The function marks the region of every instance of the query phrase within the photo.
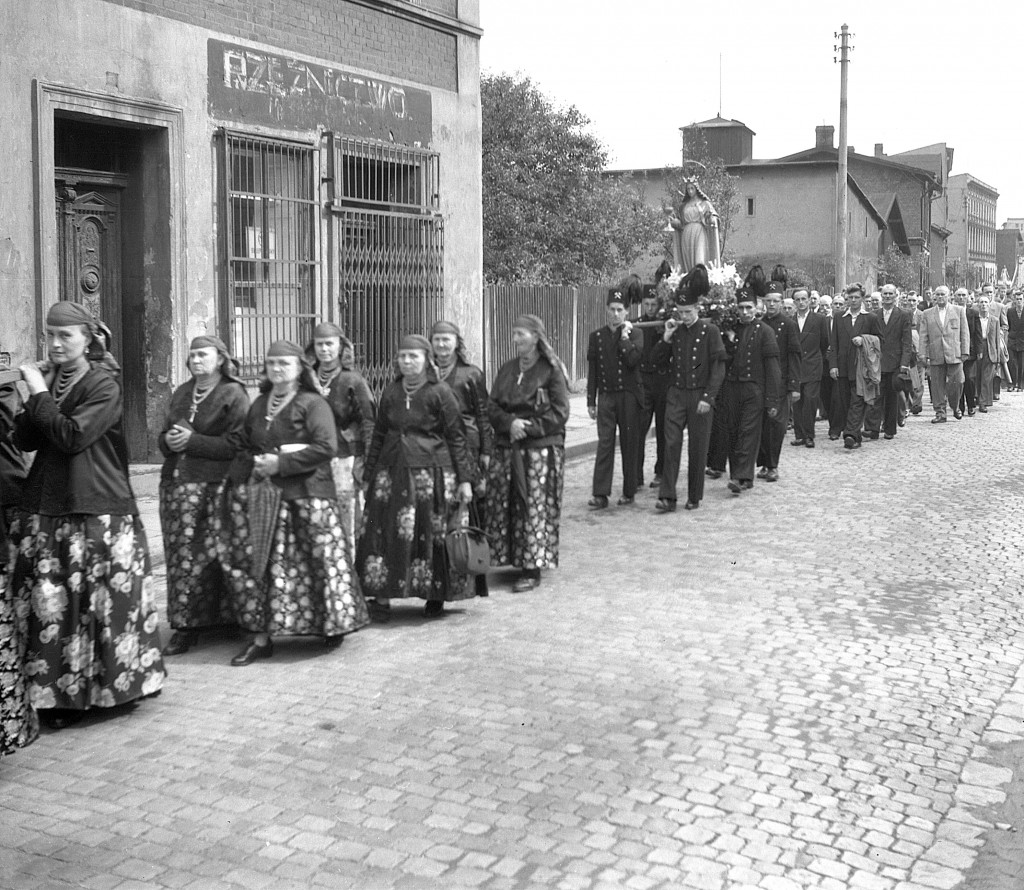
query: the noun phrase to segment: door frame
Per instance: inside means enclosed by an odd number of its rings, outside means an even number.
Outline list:
[[[42,340],[42,323],[50,306],[59,300],[58,251],[55,215],[52,211],[56,200],[55,186],[54,123],[55,113],[62,111],[117,122],[164,129],[167,133],[170,221],[170,298],[174,322],[170,333],[173,381],[183,380],[186,369],[181,347],[187,329],[188,303],[183,297],[187,275],[185,240],[185,162],[183,109],[161,103],[95,93],[59,84],[35,80],[34,151],[36,162],[35,203],[37,216],[36,265],[37,334]]]

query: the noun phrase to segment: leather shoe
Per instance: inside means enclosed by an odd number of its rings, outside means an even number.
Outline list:
[[[883,437],[886,440],[891,440],[895,438],[894,434],[889,433],[885,433]]]
[[[655,510],[660,513],[664,513],[675,512],[676,508],[676,501],[664,498],[659,498],[655,504]]]
[[[933,418],[931,422],[933,424],[946,423],[947,421],[945,416],[940,415]]]
[[[722,471],[715,470],[709,467],[705,471],[705,475],[712,479],[718,479],[723,475]]]
[[[660,487],[661,481],[661,475],[655,475],[649,485],[650,488],[655,489]]]
[[[513,583],[512,590],[517,593],[527,592],[536,588],[540,585],[540,579],[536,577],[526,576],[522,576]]]
[[[855,437],[851,435],[847,435],[843,437],[844,445],[845,449],[853,449],[857,443],[857,441]]]
[[[172,635],[167,645],[163,648],[162,653],[165,656],[173,656],[186,653],[197,642],[198,634],[193,630],[175,630]]]
[[[626,496],[624,495],[617,500],[617,506],[623,506],[632,505],[634,502],[634,496]]]
[[[59,730],[67,728],[81,722],[85,715],[85,710],[61,708],[50,708],[38,710],[40,720],[48,729]]]
[[[975,416],[976,412],[976,408],[969,408],[967,412],[967,416],[971,417]]]
[[[815,448],[815,440],[813,439],[808,439],[805,444],[806,449],[807,448]]]
[[[871,440],[875,440],[879,439],[879,431],[868,431],[864,434],[866,438]]]
[[[983,406],[982,406],[977,409],[980,413],[988,413],[988,408]]]
[[[589,507],[596,509],[604,509],[608,507],[609,500],[607,496],[599,496],[595,495],[589,499],[587,503]]]
[[[764,477],[766,482],[778,482],[779,476],[777,468],[768,469]]]
[[[961,420],[963,416],[963,414],[961,411],[957,410],[958,411],[954,411],[953,415],[955,420]]]
[[[695,502],[687,501],[685,504],[685,509],[689,511],[698,509],[700,505],[699,502]]]
[[[761,467],[756,474],[757,478],[763,479],[767,478],[770,471],[767,467]]]
[[[797,447],[806,445],[807,440],[800,438],[802,439],[795,439],[790,442],[791,446],[797,446]]]
[[[905,427],[906,421],[906,417],[902,417],[897,420],[897,423],[900,428]]]
[[[339,648],[342,644],[344,640],[344,634],[338,634],[336,635],[329,635],[324,638],[324,647],[331,650]]]
[[[841,436],[837,435],[829,434],[829,439],[832,441],[837,441],[840,437]]]
[[[430,618],[437,618],[442,616],[444,612],[444,601],[440,600],[429,600],[425,603],[424,610],[424,616]]]
[[[742,489],[741,483],[737,480],[730,480],[727,484],[728,490],[734,494],[738,495],[741,493]]]
[[[250,642],[244,650],[233,658],[230,662],[232,666],[246,666],[258,659],[265,659],[270,658],[273,654],[273,645],[271,641],[264,645],[259,645],[254,642]]]

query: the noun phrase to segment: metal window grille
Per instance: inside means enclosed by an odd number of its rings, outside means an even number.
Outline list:
[[[315,296],[319,216],[315,178],[314,150],[311,146],[226,132],[223,137],[224,202],[227,279],[225,318],[232,353],[240,361],[243,379],[256,381],[267,349],[274,340],[287,339],[303,344],[309,340],[315,320]]]
[[[439,154],[424,149],[407,147],[386,143],[335,136],[335,169],[334,173],[335,201],[340,205],[400,211],[432,210],[437,208],[439,199]]]
[[[357,361],[370,386],[379,393],[391,376],[391,365],[399,339],[408,332],[424,333],[440,315],[443,303],[443,219],[437,214],[439,173],[438,155],[427,150],[335,136],[331,153],[338,270],[338,290],[342,324],[355,346]]]

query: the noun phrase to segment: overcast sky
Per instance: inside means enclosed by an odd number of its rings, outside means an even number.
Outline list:
[[[544,93],[562,105],[576,105],[592,122],[591,129],[610,150],[610,168],[653,167],[679,162],[680,126],[716,116],[719,110],[719,57],[721,53],[721,115],[742,121],[754,131],[754,158],[773,158],[812,147],[817,124],[834,124],[838,143],[840,68],[833,35],[845,21],[853,34],[849,84],[849,144],[859,152],[870,155],[878,141],[889,154],[943,141],[955,150],[952,174],[969,173],[998,189],[998,224],[1010,216],[1024,217],[1024,0],[978,0],[963,4],[867,0],[841,5],[815,0],[775,3],[740,0],[722,4],[707,0],[633,0],[601,3],[585,0],[481,0],[483,72],[529,74]]]

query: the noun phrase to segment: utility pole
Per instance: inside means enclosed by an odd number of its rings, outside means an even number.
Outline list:
[[[840,39],[840,45],[833,48],[840,50],[841,83],[837,190],[838,202],[837,212],[836,275],[836,292],[841,294],[847,283],[848,194],[848,139],[847,124],[848,102],[848,76],[849,54],[851,48],[849,44],[850,32],[847,24],[842,24],[840,33],[833,35]]]

